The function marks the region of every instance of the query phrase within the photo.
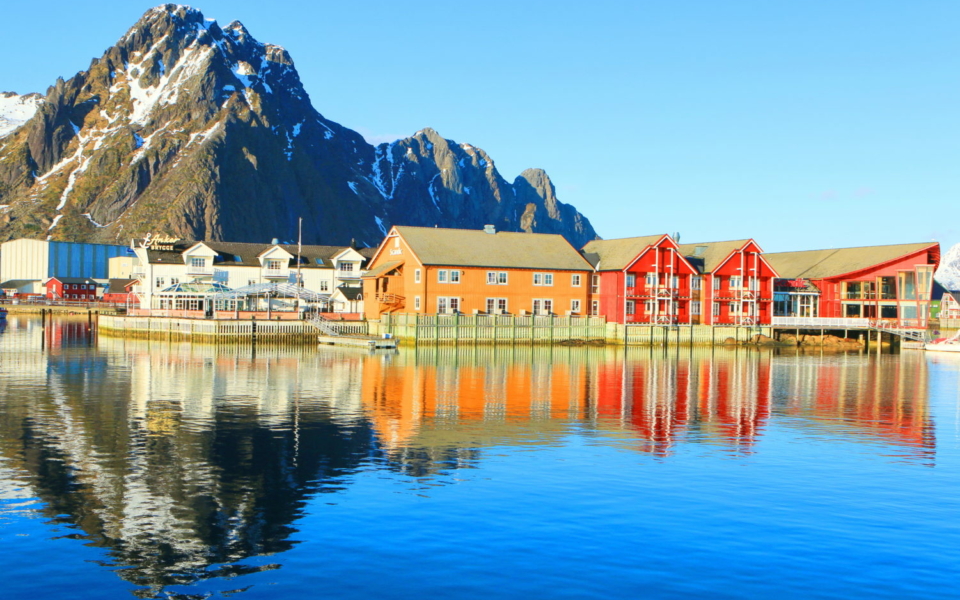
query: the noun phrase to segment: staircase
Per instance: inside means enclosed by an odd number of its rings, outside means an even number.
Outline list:
[[[308,321],[308,322],[325,335],[332,336],[339,336],[340,334],[335,328],[331,326],[323,316],[317,315]]]
[[[871,323],[873,329],[879,332],[884,332],[893,335],[899,335],[903,340],[907,340],[924,343],[927,337],[926,330],[920,329],[908,329],[898,327],[895,321],[888,322],[883,320],[878,320]]]

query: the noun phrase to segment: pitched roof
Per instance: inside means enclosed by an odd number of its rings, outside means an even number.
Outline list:
[[[202,243],[218,254],[215,260],[215,266],[260,266],[259,255],[275,246],[282,248],[294,256],[290,266],[295,266],[299,247],[295,244],[264,244],[203,241]],[[300,251],[302,268],[335,268],[331,259],[349,246],[303,245]],[[181,240],[175,243],[172,250],[163,250],[147,249],[148,259],[151,264],[160,263],[182,263],[182,252],[201,242]]]
[[[92,284],[96,285],[98,283],[91,278],[73,277],[62,277],[54,276],[47,279],[47,283],[52,280],[56,280],[64,284]]]
[[[336,292],[338,292],[344,296],[348,301],[354,301],[361,297],[363,292],[363,289],[359,287],[351,287],[342,285],[337,288]]]
[[[127,286],[138,281],[138,279],[109,279],[109,287],[107,293],[114,294],[122,294],[127,293]]]
[[[563,236],[556,234],[505,232],[487,233],[482,230],[476,230],[396,226],[397,230],[424,265],[557,270],[592,270],[591,265]]]
[[[680,253],[695,267],[702,273],[712,273],[731,253],[747,244],[751,239],[683,244],[679,245]]]
[[[0,289],[11,289],[20,288],[33,283],[37,283],[41,280],[32,280],[21,279],[17,280],[8,280],[0,283]]]
[[[606,240],[594,240],[587,243],[583,249],[583,256],[596,268],[603,271],[622,270],[628,266],[644,249],[660,240],[666,234]]]
[[[375,268],[368,271],[361,276],[364,278],[374,278],[387,273],[398,266],[402,264],[403,261],[388,261]]]
[[[803,251],[763,254],[765,258],[783,278],[819,279],[838,276],[862,270],[909,255],[934,246],[936,242],[921,243]]]

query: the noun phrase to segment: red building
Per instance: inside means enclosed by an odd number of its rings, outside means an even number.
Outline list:
[[[775,312],[777,316],[792,318],[791,326],[802,325],[802,319],[808,319],[817,326],[831,325],[828,319],[886,320],[901,327],[925,328],[933,290],[933,274],[940,261],[940,246],[936,241],[925,243],[803,251],[767,254],[766,258],[776,269],[782,278],[777,283]],[[857,321],[848,321],[852,326]]]
[[[85,278],[53,277],[46,281],[44,285],[47,299],[56,300],[82,301],[91,302],[97,300],[97,284],[93,279]]]
[[[763,251],[753,239],[680,245],[679,249],[684,258],[696,268],[702,280],[695,283],[701,287],[692,290],[699,293],[703,313],[699,322],[714,325],[737,325],[741,326],[768,325],[772,323],[774,282],[778,275],[776,270],[763,255]]]
[[[677,243],[667,234],[607,240],[593,240],[581,250],[596,272],[591,276],[590,314],[605,316],[609,321],[622,323],[674,324],[699,322],[701,310],[699,295],[699,272],[682,254]]]

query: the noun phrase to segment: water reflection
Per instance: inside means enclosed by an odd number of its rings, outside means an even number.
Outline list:
[[[927,362],[920,353],[899,356],[809,355],[738,349],[630,349],[513,347],[419,348],[395,354],[173,345],[102,338],[92,345],[85,319],[53,321],[44,329],[37,320],[13,317],[0,338],[0,398],[0,498],[14,511],[14,499],[39,498],[39,510],[49,521],[78,529],[79,536],[103,548],[118,575],[138,587],[137,596],[155,596],[169,586],[275,568],[277,564],[244,564],[248,558],[285,552],[298,542],[296,524],[312,496],[344,490],[362,469],[388,469],[414,478],[479,464],[488,448],[557,445],[574,435],[666,459],[685,448],[716,449],[736,456],[761,452],[765,430],[775,425],[840,435],[925,464],[932,464],[936,445],[927,404]]]

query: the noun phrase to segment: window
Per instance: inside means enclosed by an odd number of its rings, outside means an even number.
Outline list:
[[[720,315],[720,304],[716,302],[712,302],[712,313],[713,317],[719,317]]]
[[[437,278],[438,283],[447,283],[448,281],[448,271],[446,270],[439,270],[438,273],[438,280]]]
[[[690,314],[696,316],[701,315],[701,301],[693,301],[690,305]]]
[[[454,313],[459,312],[459,298],[455,297],[438,297],[438,313]]]
[[[575,299],[571,300],[571,312],[574,313],[579,313],[581,310],[581,301],[578,299]]]
[[[626,302],[626,306],[625,310],[627,315],[634,315],[635,313],[635,301],[629,300],[627,301]]]
[[[508,281],[507,272],[487,271],[487,285],[506,285]]]
[[[591,277],[591,293],[599,293],[599,288],[600,276],[597,274],[593,274]]]
[[[538,286],[553,286],[553,273],[533,273],[533,285]]]
[[[739,302],[731,302],[728,306],[730,315],[733,316],[741,314],[741,306]]]
[[[319,291],[324,292],[330,291],[329,290],[329,282],[325,280],[321,280],[319,286]]]
[[[450,283],[460,283],[461,271],[457,270],[451,270],[450,273]]]
[[[696,290],[700,290],[702,283],[702,277],[698,276],[694,276],[691,280],[691,289]]]
[[[421,269],[415,269],[414,273],[414,277],[415,283],[421,283]]]
[[[552,299],[533,299],[533,310],[534,314],[541,315],[548,315],[552,313]]]
[[[507,298],[486,298],[486,312],[490,314],[499,314],[507,312]]]
[[[722,277],[718,275],[717,276],[713,276],[712,281],[712,289],[715,290],[720,290]]]
[[[255,285],[257,284],[257,280],[255,279],[248,279],[247,284],[248,285]]]
[[[414,309],[416,310],[420,310],[421,302],[421,297],[419,296],[415,296],[414,301]]]
[[[206,267],[206,259],[201,257],[190,257],[190,267],[195,268],[202,269]]]
[[[759,278],[755,276],[751,276],[749,279],[749,289],[752,291],[760,291],[760,282]]]
[[[581,287],[581,274],[576,274],[576,273],[571,275],[571,286],[574,287]]]
[[[352,272],[354,269],[354,264],[352,263],[346,262],[340,264],[340,271],[343,272]]]
[[[636,275],[631,273],[632,274],[627,274],[626,279],[626,287],[629,288],[634,288],[636,284]]]
[[[438,270],[438,283],[460,283],[461,276],[461,272],[458,270]]]
[[[646,301],[644,306],[645,310],[645,314],[650,315],[655,315],[657,306],[656,301],[649,300]]]
[[[400,241],[399,237],[395,237],[394,240],[394,246],[395,248],[399,248],[400,246]]]
[[[648,287],[652,287],[656,286],[657,281],[657,277],[656,273],[645,273],[645,285]]]
[[[164,280],[162,277],[158,277],[156,278],[155,279],[155,287],[158,288],[163,288]]]
[[[267,259],[265,264],[268,271],[280,271],[283,267],[285,262],[281,259]]]
[[[591,303],[591,315],[595,316],[599,315],[599,301],[597,300],[592,300]]]
[[[671,279],[671,288],[674,289],[678,289],[679,287],[679,278],[677,275],[673,275]]]
[[[730,277],[729,281],[729,285],[730,289],[738,289],[742,288],[742,276],[738,275],[735,275]]]

